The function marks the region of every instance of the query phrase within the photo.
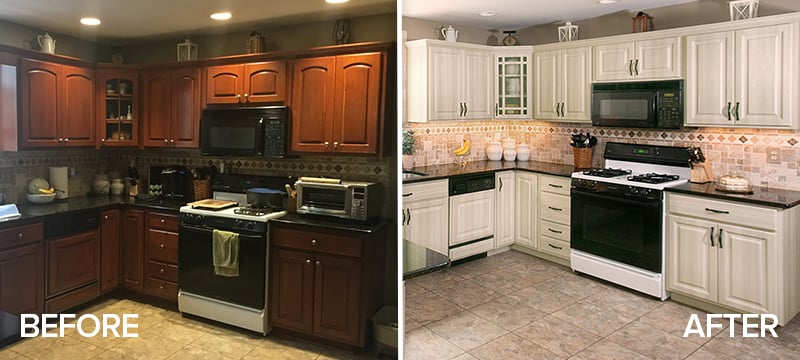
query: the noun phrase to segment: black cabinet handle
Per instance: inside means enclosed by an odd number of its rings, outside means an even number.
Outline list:
[[[548,246],[555,249],[561,250],[564,248],[557,246],[553,245],[548,243]]]
[[[410,225],[411,218],[411,214],[410,209],[407,209],[407,223],[405,224]]]
[[[554,211],[564,211],[560,208],[557,208],[550,206],[548,206],[548,208]]]
[[[464,116],[466,116],[468,112],[468,107],[466,103],[464,103]]]
[[[495,116],[498,116],[499,114],[499,105],[497,102],[495,105]]]
[[[736,121],[739,121],[740,119],[740,115],[739,111],[740,107],[739,108],[740,103],[737,101],[735,105],[735,117]]]
[[[405,210],[401,210],[402,216],[402,225],[405,225],[406,219],[406,215]]]
[[[711,247],[713,247],[715,246],[714,239],[714,228],[712,225],[710,235],[710,239]]]
[[[499,184],[500,182],[499,190],[497,191],[502,191],[503,185],[502,177],[499,177],[501,178],[497,178],[499,179]]]
[[[401,196],[405,197],[412,196],[413,194],[413,192],[411,193],[404,194]]]
[[[635,73],[635,75],[639,75],[638,67],[639,61],[638,59],[635,59],[634,69]]]
[[[563,186],[562,185],[548,184],[548,186],[555,188],[563,188]]]
[[[629,72],[630,76],[633,76],[633,59],[629,60]]]
[[[719,214],[729,214],[730,212],[728,211],[718,210],[710,208],[705,208],[705,212],[706,211]]]
[[[731,119],[731,107],[732,103],[731,102],[727,102],[727,118],[729,122]]]
[[[561,234],[564,232],[556,230],[549,228],[548,227],[548,231],[553,232],[551,233]]]
[[[723,241],[722,243],[723,236],[723,229],[721,228],[719,228],[718,237],[717,237],[719,245],[720,250],[721,249],[723,248]]]

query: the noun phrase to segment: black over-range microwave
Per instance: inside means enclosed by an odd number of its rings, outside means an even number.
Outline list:
[[[200,125],[200,144],[202,155],[223,156],[249,156],[282,157],[286,156],[288,140],[289,114],[287,106],[269,106],[265,107],[231,108],[212,108],[203,110]]]
[[[615,83],[598,83],[592,84],[591,100],[592,106],[591,111],[592,125],[597,126],[644,128],[678,129],[682,127],[684,119],[683,98],[683,80],[671,80],[669,81],[637,82]]]

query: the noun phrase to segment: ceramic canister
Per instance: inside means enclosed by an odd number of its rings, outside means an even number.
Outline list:
[[[516,158],[516,154],[517,156],[516,150],[512,147],[508,147],[503,150],[503,159],[506,161],[514,161]]]
[[[530,154],[530,150],[527,144],[519,144],[516,149],[517,153],[516,156],[518,161],[528,161],[529,159]]]
[[[496,161],[503,159],[503,150],[499,141],[490,141],[486,149],[486,154],[488,159]]]

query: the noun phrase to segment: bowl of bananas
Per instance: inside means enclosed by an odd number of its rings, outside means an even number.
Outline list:
[[[466,167],[466,162],[465,157],[469,155],[471,151],[471,142],[467,139],[463,139],[459,147],[453,150],[453,154],[458,157],[458,163],[461,168]]]
[[[27,198],[30,203],[39,204],[49,203],[55,200],[56,195],[54,189],[50,185],[48,181],[42,178],[36,178],[31,180],[28,186],[28,191]]]

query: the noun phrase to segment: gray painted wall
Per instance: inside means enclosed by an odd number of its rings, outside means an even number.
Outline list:
[[[111,51],[111,47],[104,44],[100,44],[94,41],[81,39],[58,33],[48,32],[56,41],[55,53],[58,54],[73,57],[90,61],[97,61],[97,59],[110,58]],[[38,29],[5,21],[0,20],[0,44],[31,50],[39,50],[39,46],[37,40],[37,36],[45,34],[48,29]]]

